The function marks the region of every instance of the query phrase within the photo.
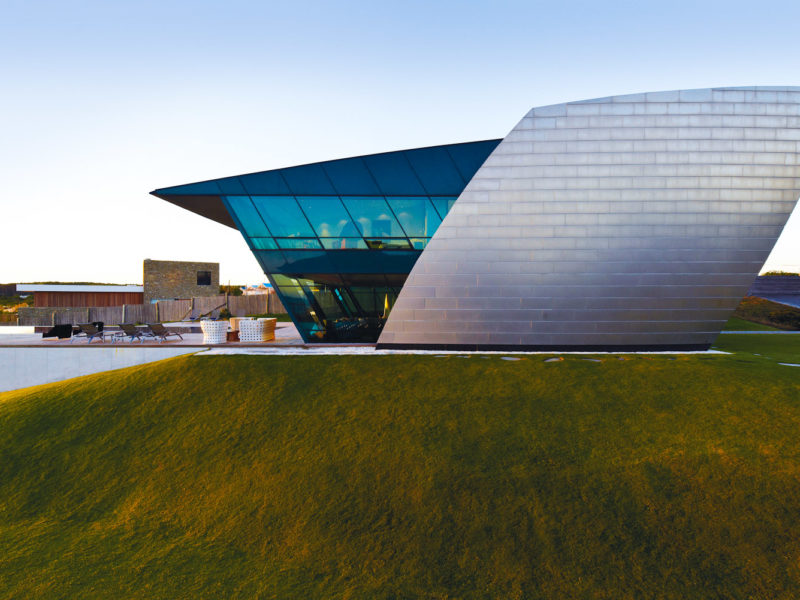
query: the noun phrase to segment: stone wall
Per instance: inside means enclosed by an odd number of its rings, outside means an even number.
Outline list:
[[[161,261],[146,259],[143,265],[143,297],[146,304],[154,300],[171,299],[187,299],[195,297],[215,296],[219,294],[219,263],[168,261]],[[210,285],[198,285],[198,276],[199,272],[210,272]]]
[[[767,297],[771,295],[792,295],[800,297],[800,276],[792,275],[786,276],[759,276],[750,288],[748,292],[748,296],[762,296]]]

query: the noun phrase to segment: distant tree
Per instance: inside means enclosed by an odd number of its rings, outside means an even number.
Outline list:
[[[226,294],[233,296],[241,296],[242,294],[241,286],[231,285],[220,285],[219,292],[220,290],[220,294]]]

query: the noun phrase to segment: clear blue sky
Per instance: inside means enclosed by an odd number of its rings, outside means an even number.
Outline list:
[[[220,261],[222,280],[250,284],[264,278],[239,233],[148,196],[153,189],[187,182],[373,152],[504,136],[530,107],[629,92],[731,85],[800,85],[800,2],[679,1],[593,2],[404,2],[106,1],[1,0],[0,11],[0,281],[65,280],[140,282],[143,258]],[[766,267],[800,270],[800,209],[787,228]]]

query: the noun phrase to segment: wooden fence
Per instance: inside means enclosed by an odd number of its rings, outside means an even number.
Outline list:
[[[99,321],[112,325],[124,323],[171,322],[207,314],[216,318],[222,309],[227,307],[233,316],[242,316],[258,314],[285,314],[286,310],[274,293],[243,296],[224,296],[198,297],[188,300],[161,301],[151,304],[131,304],[113,307],[66,308],[20,307],[18,315],[19,325],[30,326],[49,326],[57,324],[72,324]]]

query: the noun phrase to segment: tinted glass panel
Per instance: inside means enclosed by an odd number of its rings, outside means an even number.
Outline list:
[[[408,274],[422,251],[417,250],[403,250],[393,249],[391,250],[373,250],[369,251],[357,250],[345,250],[327,253],[331,263],[336,272],[343,276],[350,274],[383,272],[384,273],[401,273]]]
[[[489,141],[475,142],[448,146],[446,149],[450,155],[464,179],[468,182],[474,175],[491,153],[497,146],[501,140],[491,140]]]
[[[374,180],[365,166],[361,158],[352,158],[324,163],[324,169],[339,195],[373,195],[381,193]]]
[[[427,148],[404,152],[415,172],[429,194],[458,194],[465,188],[465,183],[450,156],[444,148]]]
[[[384,195],[426,195],[427,193],[420,183],[402,152],[391,153],[364,157],[364,162],[376,181],[380,189]]]
[[[258,249],[270,250],[275,249],[278,247],[274,239],[272,238],[260,237],[262,238],[250,238],[253,248]]]
[[[455,203],[458,197],[435,197],[431,199],[442,219],[443,219]]]
[[[276,241],[279,247],[283,249],[318,249],[321,247],[319,241],[315,238],[276,238]]]
[[[253,202],[274,236],[279,237],[313,237],[315,234],[293,197],[285,196],[254,196]]]
[[[256,173],[238,177],[249,195],[286,195],[291,193],[289,189],[278,171],[266,171],[268,172]]]
[[[324,325],[328,326],[328,321],[348,316],[335,293],[336,287],[318,282],[311,282],[303,286],[306,291],[313,299],[314,309],[317,316],[322,321]]]
[[[356,249],[367,249],[368,247],[362,238],[322,238],[321,241],[325,249],[333,250]]]
[[[410,241],[414,249],[420,250],[424,249],[429,242],[430,238],[411,238]]]
[[[258,251],[254,250],[254,252],[265,273],[271,273],[278,272],[286,266],[286,260],[283,254],[280,250],[264,251]]]
[[[166,195],[220,195],[220,189],[217,180],[209,181],[189,184],[169,187],[156,190],[157,193],[162,193]]]
[[[278,286],[283,287],[287,286],[294,287],[299,286],[297,279],[280,274],[271,274],[273,286]]]
[[[314,195],[318,194],[335,195],[336,193],[320,164],[312,164],[310,165],[282,169],[281,173],[286,181],[291,191],[295,195]]]
[[[319,237],[338,237],[359,236],[360,234],[356,226],[352,221],[338,197],[334,196],[298,197],[297,200]]]
[[[338,254],[334,252],[327,252],[321,249],[317,251],[307,250],[283,250],[287,262],[282,272],[290,274],[309,273],[334,273],[336,272],[328,256]],[[363,254],[361,251],[356,253]]]
[[[259,213],[257,212],[248,196],[227,196],[226,200],[231,210],[235,215],[248,237],[265,237],[271,235]]]
[[[410,245],[408,239],[404,238],[365,238],[365,241],[369,249],[375,250],[398,249],[409,249]]]
[[[440,217],[427,197],[389,197],[387,199],[397,218],[408,236],[421,237],[431,237],[441,223]]]
[[[276,289],[282,303],[291,316],[300,333],[306,341],[313,341],[312,339],[320,329],[319,321],[310,302],[302,288],[298,287],[287,287],[281,286]]]
[[[348,291],[340,286],[340,287],[336,289],[336,296],[341,303],[347,313],[352,316],[357,314],[357,308],[351,296]]]
[[[287,299],[294,300],[300,300],[305,302],[306,298],[305,293],[299,285],[297,286],[279,286],[280,291],[284,294]]]
[[[386,287],[368,287],[354,286],[349,289],[365,316],[380,317],[388,314],[387,304],[391,307],[395,299],[393,289]]]
[[[343,197],[343,201],[356,223],[361,234],[366,237],[398,237],[406,235],[397,222],[384,199],[375,197],[362,198],[354,197]]]
[[[241,184],[238,177],[229,177],[217,180],[220,189],[222,194],[238,195],[247,193]]]

